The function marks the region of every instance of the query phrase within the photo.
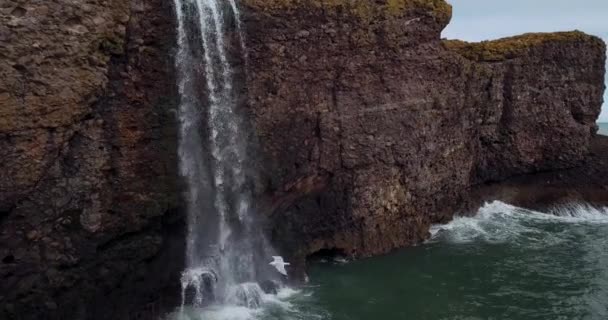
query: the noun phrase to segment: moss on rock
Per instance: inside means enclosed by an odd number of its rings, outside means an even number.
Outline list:
[[[391,16],[397,17],[411,11],[420,10],[428,12],[437,19],[446,22],[451,18],[452,12],[452,7],[444,0],[386,0],[381,3],[375,2],[368,0],[244,0],[245,5],[267,12],[284,11],[288,11],[300,8],[312,7],[321,8],[343,8],[362,19],[367,20],[373,18],[378,15]]]
[[[477,43],[471,43],[459,40],[446,40],[443,42],[445,47],[453,51],[458,53],[468,59],[476,61],[481,61],[496,62],[516,58],[525,54],[531,49],[549,43],[580,42],[592,41],[597,42],[599,46],[603,46],[602,40],[598,38],[579,31],[574,31],[570,32],[542,33],[530,33],[512,37],[489,41],[485,41]]]

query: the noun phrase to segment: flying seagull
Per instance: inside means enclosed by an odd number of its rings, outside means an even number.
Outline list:
[[[284,262],[283,258],[280,256],[273,256],[273,261],[269,263],[272,266],[276,268],[278,272],[286,276],[287,276],[287,272],[285,268],[285,266],[290,265],[290,263]]]

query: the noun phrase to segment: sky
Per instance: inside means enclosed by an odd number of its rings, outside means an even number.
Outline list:
[[[602,37],[608,43],[608,0],[465,0],[447,0],[453,7],[453,17],[451,23],[443,32],[443,37],[451,39],[460,39],[468,41],[478,41],[494,39],[529,32],[545,32],[579,30]],[[598,122],[608,122],[608,91],[605,95],[603,111]]]

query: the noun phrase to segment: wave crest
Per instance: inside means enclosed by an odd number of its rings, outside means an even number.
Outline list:
[[[473,217],[458,216],[450,223],[443,225],[435,225],[431,227],[431,242],[443,240],[454,243],[469,243],[475,241],[483,241],[493,243],[501,243],[509,241],[522,241],[529,245],[537,242],[547,244],[558,243],[567,239],[561,237],[566,225],[577,224],[587,225],[594,224],[608,224],[608,208],[599,208],[586,204],[573,204],[561,206],[550,209],[547,213],[516,207],[500,201],[494,201],[485,204]]]

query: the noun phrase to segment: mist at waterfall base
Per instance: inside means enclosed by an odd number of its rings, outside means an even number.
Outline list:
[[[309,271],[310,282],[295,290],[284,289],[277,295],[266,295],[260,307],[256,309],[232,306],[221,306],[203,309],[189,309],[190,319],[231,320],[264,319],[332,319],[336,320],[423,319],[608,319],[608,209],[579,205],[558,208],[545,213],[518,208],[501,202],[485,204],[474,217],[458,217],[449,224],[432,226],[432,239],[419,246],[405,249],[390,255],[350,262],[339,259],[318,262],[312,265]]]
[[[178,313],[178,318],[187,319],[192,309],[211,311],[216,306],[232,306],[243,309],[255,309],[269,300],[269,295],[264,292],[260,283],[265,284],[268,293],[281,289],[281,276],[267,264],[275,253],[261,231],[252,196],[255,174],[252,164],[248,125],[238,98],[238,79],[243,77],[241,69],[235,66],[243,62],[241,53],[243,41],[239,23],[239,13],[235,0],[175,0],[178,50],[176,60],[180,98],[179,115],[180,130],[179,149],[180,171],[187,185],[187,217],[186,268],[182,275],[182,304]]]

